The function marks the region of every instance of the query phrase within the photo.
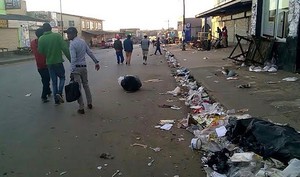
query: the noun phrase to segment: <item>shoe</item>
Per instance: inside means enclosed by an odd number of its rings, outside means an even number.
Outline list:
[[[61,104],[60,101],[55,101],[55,105],[60,105]]]
[[[42,98],[42,102],[45,103],[49,102],[50,101],[46,98]]]
[[[85,113],[84,109],[79,109],[78,108],[77,113],[81,114],[85,114]]]
[[[52,92],[50,91],[47,95],[47,97],[51,97]]]
[[[145,62],[142,63],[145,65],[147,65],[147,63]]]
[[[60,103],[64,103],[64,99],[63,98],[60,94],[56,94],[56,96]]]
[[[93,108],[93,105],[92,104],[88,104],[88,108],[91,109]]]

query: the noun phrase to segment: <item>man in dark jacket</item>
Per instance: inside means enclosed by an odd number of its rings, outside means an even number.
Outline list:
[[[133,43],[131,39],[131,35],[127,35],[127,39],[125,39],[123,43],[125,52],[126,54],[126,65],[130,65],[131,59],[133,48]]]
[[[122,65],[124,61],[123,50],[122,41],[121,43],[120,38],[119,36],[115,37],[118,39],[114,41],[114,45],[113,45],[116,52],[117,59],[117,63],[120,64],[120,61]]]

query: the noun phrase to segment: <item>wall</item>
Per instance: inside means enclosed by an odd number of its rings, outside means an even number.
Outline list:
[[[18,46],[18,30],[17,28],[13,29],[12,28],[8,29],[9,28],[5,29],[0,28],[0,32],[1,40],[0,47],[7,48],[11,51],[12,50],[16,50]]]

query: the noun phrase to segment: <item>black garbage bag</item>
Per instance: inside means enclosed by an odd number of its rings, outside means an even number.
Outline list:
[[[228,150],[224,148],[220,151],[214,153],[210,156],[208,158],[207,165],[213,169],[213,170],[219,172],[217,173],[225,174],[229,171],[230,167],[228,163],[227,162],[229,158],[229,154],[230,154],[229,150]]]
[[[141,81],[140,80],[137,76],[131,75],[127,75],[120,81],[120,85],[124,88],[123,89],[129,92],[134,92],[140,89],[142,85]]]
[[[252,151],[260,155],[265,159],[271,157],[280,161],[286,164],[292,159],[296,158],[300,159],[300,135],[293,127],[283,125],[279,125],[266,121],[257,118],[253,118],[237,120],[236,118],[230,118],[228,127],[226,127],[228,131],[227,130],[226,136],[230,142],[237,144],[245,150],[243,151]]]

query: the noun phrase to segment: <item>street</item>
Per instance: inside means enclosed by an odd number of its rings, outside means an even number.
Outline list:
[[[185,177],[206,176],[201,167],[199,153],[191,150],[189,146],[193,134],[183,129],[178,129],[176,123],[169,132],[154,128],[163,119],[180,120],[187,115],[188,111],[184,103],[177,98],[167,94],[160,94],[174,89],[177,85],[165,60],[164,55],[153,55],[154,49],[150,46],[148,65],[143,65],[140,46],[135,46],[132,58],[131,66],[117,65],[114,49],[94,49],[95,56],[100,59],[100,71],[94,71],[94,65],[91,59],[87,57],[89,79],[89,83],[92,94],[94,108],[90,110],[86,109],[85,115],[77,114],[78,102],[65,103],[55,107],[53,97],[49,103],[42,103],[40,98],[41,90],[41,82],[34,60],[19,63],[0,65],[0,97],[1,101],[0,136],[0,175],[14,177],[68,176],[73,177],[79,177],[86,176],[90,177],[99,176],[106,177],[111,176],[119,170],[117,175],[129,177],[158,177],[167,176],[172,177],[176,175]],[[127,74],[137,75],[143,83],[142,89],[134,93],[128,93],[124,91],[117,81],[119,77]],[[65,60],[66,78],[66,85],[69,81],[70,69],[70,63]],[[167,108],[159,108],[163,104],[171,104],[181,107],[180,111]],[[144,82],[151,79],[160,79],[162,82]],[[152,148],[161,147],[161,151],[155,152]],[[146,147],[132,145],[135,143],[148,146]],[[108,159],[101,158],[104,154]],[[148,165],[152,160],[153,164]]]

